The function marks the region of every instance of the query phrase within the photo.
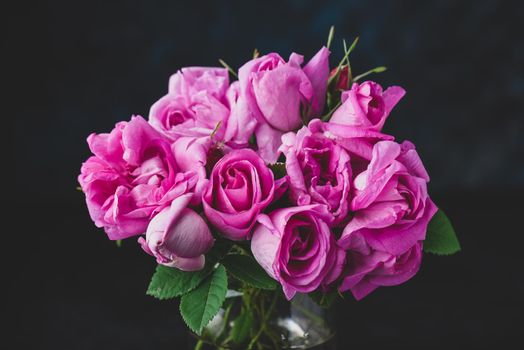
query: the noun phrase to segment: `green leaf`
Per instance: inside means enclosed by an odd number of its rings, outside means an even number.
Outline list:
[[[283,178],[286,174],[286,170],[285,163],[281,162],[276,162],[278,163],[270,164],[268,166],[272,171],[274,175],[274,178],[277,179]]]
[[[186,294],[195,288],[209,275],[212,270],[208,267],[207,267],[200,271],[191,272],[187,272],[174,268],[172,268],[159,264],[156,269],[148,288],[146,294],[162,300],[174,298]]]
[[[213,270],[216,264],[230,251],[232,244],[230,241],[221,238],[217,238],[213,247],[206,255],[206,264],[203,270],[191,272],[187,272],[174,268],[167,267],[162,265],[158,265],[147,290],[146,294],[163,300],[177,297],[183,295],[196,288]]]
[[[265,271],[256,261],[253,257],[245,255],[236,254],[232,254],[226,256],[222,262],[229,273],[239,280],[253,287],[261,289],[272,290],[276,289],[278,283],[270,277]]]
[[[118,248],[120,248],[122,245],[122,240],[116,240],[115,242]]]
[[[460,244],[450,221],[442,210],[438,210],[429,223],[425,240],[423,246],[425,252],[441,255],[448,255],[453,254],[461,250]]]
[[[240,345],[246,342],[250,335],[251,330],[253,325],[253,315],[248,309],[244,309],[238,317],[234,320],[233,325],[230,336],[234,344]]]
[[[225,299],[227,290],[227,274],[225,268],[220,264],[214,271],[212,275],[208,276],[197,288],[182,296],[180,306],[180,310],[182,317],[190,329],[200,336],[204,328],[219,311]]]

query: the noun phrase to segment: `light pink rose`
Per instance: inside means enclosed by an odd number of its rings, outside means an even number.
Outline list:
[[[140,237],[139,242],[144,250],[149,254],[156,257],[158,263],[166,266],[173,267],[186,271],[193,271],[203,269],[205,262],[205,258],[204,254],[212,247],[214,240],[208,227],[203,218],[194,211],[186,207],[192,199],[192,194],[185,194],[173,200],[170,207],[165,208],[153,218],[147,227],[146,238]]]
[[[263,160],[251,149],[235,150],[221,158],[215,165],[211,173],[209,181],[202,197],[202,201],[206,217],[219,231],[224,236],[233,240],[241,240],[250,238],[249,233],[261,211],[265,209],[274,199],[275,191],[287,178],[279,180],[276,186],[272,171],[268,168]]]
[[[78,180],[85,195],[90,215],[96,226],[104,228],[110,239],[117,240],[144,233],[151,218],[162,210],[170,205],[172,200],[184,194],[193,192],[202,173],[201,166],[197,161],[178,164],[171,148],[171,143],[155,130],[141,117],[132,117],[130,122],[121,122],[108,134],[91,134],[87,140],[90,148],[94,155],[83,164]]]
[[[229,74],[226,68],[212,67],[187,67],[181,69],[170,77],[169,82],[169,88],[168,92],[175,95],[181,96],[189,100],[191,96],[202,91],[206,91],[210,95],[222,101],[229,86]]]
[[[382,263],[394,268],[380,270],[381,280],[387,280],[382,276],[388,273],[400,275],[389,280],[392,285],[395,281],[401,283],[414,274],[420,263],[419,245],[425,238],[428,223],[437,209],[427,194],[427,184],[429,177],[412,143],[406,141],[400,145],[392,141],[380,141],[374,145],[371,159],[366,169],[355,177],[353,186],[354,190],[350,208],[354,213],[353,217],[344,229],[338,243],[342,247],[351,252],[348,258],[349,274],[344,280],[340,288],[343,291],[349,289],[360,299],[381,284],[362,278],[367,288],[361,288],[355,281],[352,271],[360,272],[373,266],[369,274],[375,273],[377,268],[381,269]],[[352,261],[353,251],[358,255]]]
[[[252,135],[257,124],[244,99],[240,97],[239,83],[235,82],[229,85],[228,73],[226,69],[218,68],[191,67],[182,69],[171,77],[169,92],[151,106],[149,121],[156,129],[170,139],[175,140],[181,137],[193,137],[208,150],[216,143],[220,143],[226,151],[246,147]]]
[[[336,143],[333,139],[329,138],[323,133],[318,131],[314,132],[307,127],[303,127],[296,134],[291,132],[282,136],[282,145],[280,149],[286,157],[285,165],[289,180],[290,198],[296,205],[324,204],[333,216],[333,224],[337,224],[346,219],[348,213],[352,171],[350,164],[350,157],[346,150]]]
[[[309,119],[320,115],[323,111],[329,71],[329,51],[324,47],[302,68],[303,57],[295,53],[291,54],[288,63],[275,52],[252,60],[243,65],[239,70],[239,81],[241,94],[246,103],[249,110],[258,123],[257,129],[255,130],[259,152],[266,161],[272,163],[278,158],[279,137],[285,132],[297,129],[302,123],[303,118]]]
[[[229,85],[228,71],[224,68],[204,67],[188,67],[180,70],[170,78],[168,94],[164,96],[154,103],[150,110],[149,121],[157,130],[172,140],[187,136],[199,138],[207,138],[215,131],[217,139],[222,140],[230,111],[226,95]],[[220,122],[220,128],[216,128]]]
[[[367,81],[360,84],[354,83],[350,90],[344,91],[341,96],[341,105],[332,115],[330,122],[338,124],[367,128],[379,131],[381,130],[392,109],[405,94],[405,90],[401,87],[395,86],[390,87],[383,92],[380,85],[371,81]]]
[[[298,292],[306,293],[311,292],[322,286],[326,288],[340,276],[345,260],[346,253],[337,246],[335,238],[331,232],[327,221],[331,220],[331,214],[327,211],[325,206],[319,204],[279,209],[267,215],[263,214],[258,217],[259,224],[255,227],[251,243],[251,249],[255,258],[268,274],[282,285],[284,293],[289,301]]]
[[[192,95],[188,98],[173,93],[169,93],[154,103],[150,110],[149,121],[153,127],[170,139],[175,140],[182,137],[209,138],[214,131],[217,139],[222,140],[224,133],[224,129],[227,123],[230,111],[226,103],[221,101],[212,95],[205,91],[201,91]]]

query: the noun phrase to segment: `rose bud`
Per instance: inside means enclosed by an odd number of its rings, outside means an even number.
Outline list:
[[[341,105],[333,114],[330,120],[331,123],[367,128],[379,131],[381,130],[392,109],[405,94],[405,90],[401,87],[395,86],[390,87],[383,92],[380,85],[371,81],[367,81],[360,84],[354,83],[350,90],[344,91],[341,96]]]
[[[335,89],[342,90],[346,90],[349,88],[348,67],[349,66],[345,65],[339,70],[339,74],[334,86],[335,86]],[[338,68],[334,68],[330,73],[330,79],[334,77],[336,75]],[[330,86],[332,86],[331,83]]]
[[[214,240],[207,224],[201,216],[187,206],[191,200],[191,194],[186,194],[174,200],[170,207],[166,208],[155,216],[149,224],[146,234],[146,238],[140,237],[139,242],[144,250],[149,254],[156,257],[158,263],[167,266],[177,268],[184,271],[192,271],[201,270],[204,266],[205,262],[205,258],[204,254],[213,246]]]

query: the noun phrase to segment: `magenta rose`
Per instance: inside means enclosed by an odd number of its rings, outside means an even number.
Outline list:
[[[287,298],[289,300],[298,292],[306,293],[311,292],[322,286],[326,288],[340,276],[345,260],[346,253],[337,246],[335,238],[331,232],[327,221],[331,220],[331,214],[327,211],[325,206],[316,204],[275,210],[268,215],[263,214],[258,217],[259,224],[255,227],[251,243],[251,249],[256,259],[269,275],[280,283]]]
[[[166,266],[173,267],[186,271],[193,271],[203,269],[205,262],[205,258],[204,254],[212,247],[214,240],[208,227],[203,218],[194,211],[187,207],[191,200],[192,194],[185,194],[173,200],[170,207],[165,208],[152,219],[147,228],[146,238],[140,237],[139,242],[144,250],[149,254],[156,257],[158,263]]]
[[[365,243],[364,238],[358,234],[352,236],[348,247],[349,251],[348,258],[348,266],[340,291],[350,290],[354,297],[359,301],[377,288],[383,286],[392,286],[402,284],[414,276],[419,270],[422,258],[422,243],[418,242],[402,254],[396,255],[386,252],[372,249]]]
[[[285,167],[289,178],[290,199],[299,206],[311,204],[324,204],[333,216],[333,224],[337,224],[347,217],[349,205],[349,196],[352,177],[349,155],[345,149],[321,132],[315,132],[304,126],[296,133],[288,133],[282,136],[282,145],[280,149],[286,157]]]
[[[252,60],[243,65],[239,70],[239,79],[241,95],[245,99],[248,108],[259,125],[255,131],[260,154],[267,161],[271,163],[275,162],[278,156],[277,150],[280,145],[280,136],[285,132],[294,130],[302,125],[302,118],[311,118],[320,115],[324,107],[326,89],[329,72],[329,50],[324,47],[302,68],[303,56],[292,53],[288,62],[276,53],[272,53]]]
[[[393,136],[387,135],[375,130],[347,125],[337,124],[333,122],[323,122],[318,119],[314,119],[309,123],[308,128],[314,133],[321,132],[327,137],[331,139],[348,152],[351,159],[353,174],[356,174],[363,170],[361,167],[366,166],[372,156],[373,148],[376,143],[383,140],[394,140]]]
[[[240,240],[247,239],[258,215],[271,203],[274,198],[276,188],[280,186],[286,178],[280,180],[275,184],[273,173],[266,165],[264,161],[252,149],[239,149],[226,155],[217,162],[212,170],[207,187],[204,191],[202,198],[205,213],[207,218],[219,231],[224,236],[233,240]]]
[[[169,141],[151,127],[142,117],[136,116],[128,122],[121,122],[108,134],[91,134],[87,140],[90,148],[94,155],[83,164],[78,180],[85,195],[90,215],[96,226],[104,228],[110,239],[117,240],[144,233],[151,218],[163,209],[171,204],[172,200],[184,194],[193,192],[202,175],[202,164],[196,161],[178,164]]]
[[[406,142],[399,144],[392,141],[380,141],[374,145],[371,159],[366,169],[355,177],[353,186],[354,190],[350,208],[354,213],[352,220],[346,226],[338,242],[339,246],[351,252],[348,258],[349,274],[344,280],[340,288],[342,291],[350,289],[357,298],[362,298],[381,284],[377,281],[389,281],[390,285],[402,283],[416,272],[420,263],[420,244],[425,238],[428,223],[437,209],[427,194],[427,185],[429,177],[412,143]],[[363,269],[371,269],[369,273],[382,275],[381,279],[365,278],[362,274]],[[360,273],[358,283],[352,274]],[[359,284],[361,280],[366,284],[365,288]],[[389,272],[391,279],[384,278]]]
[[[329,122],[339,124],[367,128],[380,131],[392,109],[405,94],[405,90],[401,87],[395,86],[390,87],[384,91],[380,85],[371,81],[367,81],[360,84],[354,83],[350,90],[344,91],[341,96],[341,105],[333,114]]]

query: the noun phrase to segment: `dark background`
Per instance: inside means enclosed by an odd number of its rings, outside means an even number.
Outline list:
[[[4,110],[9,129],[4,135],[10,147],[4,168],[9,207],[4,235],[5,283],[9,336],[19,349],[184,349],[187,334],[175,302],[160,302],[144,294],[155,264],[131,238],[120,249],[90,222],[81,193],[75,190],[80,164],[90,155],[84,139],[92,132],[108,132],[118,120],[127,120],[131,114],[147,115],[150,105],[166,92],[169,75],[185,65],[216,65],[220,57],[236,68],[250,58],[255,47],[263,53],[278,51],[285,57],[294,50],[309,57],[325,42],[330,25],[335,24],[338,33],[333,45],[332,66],[342,54],[341,37],[362,39],[350,59],[357,73],[382,64],[390,68],[374,78],[383,85],[401,84],[408,92],[389,118],[386,131],[415,143],[432,178],[430,190],[434,199],[452,218],[464,251],[452,257],[426,256],[421,272],[404,286],[379,289],[359,303],[349,299],[337,310],[340,349],[399,348],[495,348],[521,341],[524,288],[522,269],[524,170],[524,49],[522,33],[523,1],[259,1],[168,1],[62,1],[18,2],[17,8],[6,8],[2,41],[4,65]]]

